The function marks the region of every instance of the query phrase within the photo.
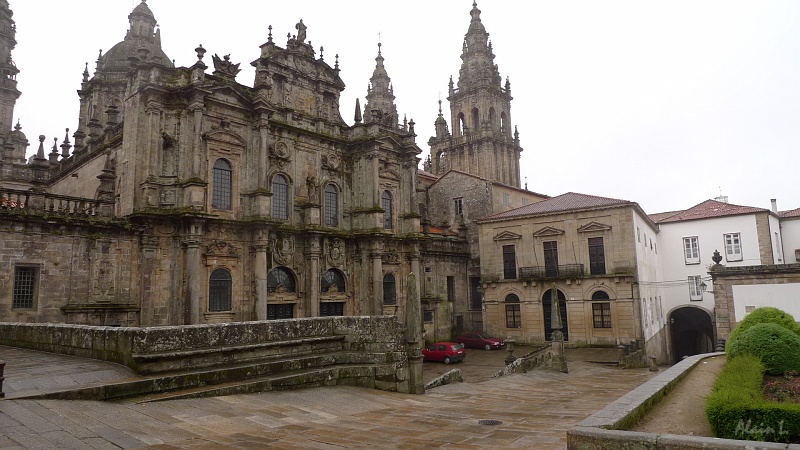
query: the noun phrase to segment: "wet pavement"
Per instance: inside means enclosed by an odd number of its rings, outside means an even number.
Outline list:
[[[454,365],[426,363],[426,381],[436,371],[463,368],[466,382],[438,387],[418,396],[345,386],[150,403],[49,400],[0,400],[0,449],[21,448],[148,448],[165,449],[234,448],[411,448],[434,447],[457,448],[525,448],[566,449],[566,430],[654,375],[646,369],[620,369],[590,362],[602,359],[593,348],[568,351],[569,374],[541,371],[490,379],[491,374],[500,369],[507,352],[470,350],[466,362]],[[19,383],[26,379],[38,379],[38,385],[71,383],[65,377],[77,382],[88,376],[128,377],[132,374],[119,365],[46,353],[0,347],[0,359],[6,360],[6,383]],[[494,425],[481,425],[482,420],[501,422]]]

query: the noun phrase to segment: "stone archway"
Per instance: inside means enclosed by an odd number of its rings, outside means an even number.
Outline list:
[[[671,346],[674,363],[679,362],[683,357],[712,352],[714,348],[713,322],[708,312],[701,308],[690,306],[683,306],[672,310],[669,314],[669,318],[671,341]]]

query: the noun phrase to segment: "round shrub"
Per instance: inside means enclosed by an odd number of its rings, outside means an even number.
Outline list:
[[[752,326],[740,334],[736,340],[731,343],[727,358],[732,358],[745,353],[749,353],[761,358],[768,374],[775,375],[782,375],[788,370],[800,370],[800,336],[775,323],[761,323]]]
[[[777,324],[786,328],[800,336],[800,326],[789,313],[773,307],[760,307],[747,314],[744,318],[729,335],[728,342],[725,349],[729,351],[730,345],[733,342],[745,331],[754,325],[762,323],[772,323]]]

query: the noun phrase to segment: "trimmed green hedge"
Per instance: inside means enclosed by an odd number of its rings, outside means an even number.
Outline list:
[[[777,442],[795,442],[800,440],[800,404],[769,402],[763,398],[762,388],[764,365],[757,356],[744,354],[728,360],[718,378],[706,403],[705,411],[714,436],[721,438]]]
[[[775,323],[784,327],[792,331],[800,337],[800,325],[795,320],[792,315],[774,307],[761,307],[755,309],[745,316],[743,320],[732,331],[728,338],[726,347],[726,351],[729,351],[730,345],[738,339],[739,335],[754,325],[761,323]]]
[[[759,357],[770,375],[782,375],[789,370],[800,371],[800,337],[778,324],[774,323],[760,323],[752,326],[739,335],[737,339],[732,342],[728,350],[728,359],[735,358],[741,354],[748,353]]]

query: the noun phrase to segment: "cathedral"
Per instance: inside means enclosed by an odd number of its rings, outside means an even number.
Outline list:
[[[511,82],[501,77],[477,5],[473,3],[457,82],[449,80],[450,126],[439,107],[428,158],[422,165],[413,122],[401,119],[379,44],[364,106],[357,102],[351,122],[341,117],[339,99],[344,87],[337,59],[332,66],[306,41],[306,26],[300,21],[284,44],[273,39],[272,31],[251,64],[256,70],[254,80],[237,80],[240,63],[196,47],[197,60],[189,67],[177,67],[163,49],[154,13],[144,0],[130,12],[126,38],[99,56],[92,74],[87,65],[78,93],[80,108],[77,131],[48,143],[43,135],[29,140],[13,120],[18,70],[10,55],[17,41],[9,1],[0,0],[0,217],[0,259],[10,269],[0,274],[0,322],[59,322],[113,326],[159,326],[343,315],[404,315],[410,273],[417,273],[427,340],[446,339],[465,329],[482,329],[482,291],[475,219],[511,208],[495,198],[520,197],[525,204],[547,198],[520,187],[520,137],[511,122]],[[25,159],[31,145],[36,155]]]

